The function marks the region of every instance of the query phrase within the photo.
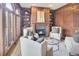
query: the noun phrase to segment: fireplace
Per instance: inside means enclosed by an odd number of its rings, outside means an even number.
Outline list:
[[[46,36],[47,32],[47,28],[46,25],[41,23],[42,24],[36,24],[36,30],[35,28],[36,32],[37,34],[38,32],[39,36]]]
[[[45,29],[36,29],[36,33],[38,33],[40,37],[41,36],[47,36],[45,35],[46,33]]]

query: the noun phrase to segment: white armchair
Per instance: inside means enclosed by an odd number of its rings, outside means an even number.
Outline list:
[[[54,26],[53,25],[52,30],[50,33],[50,38],[60,39],[58,40],[60,40],[62,36],[62,28],[60,27]]]
[[[62,34],[62,30],[61,27],[58,27],[54,26],[53,25],[52,30],[50,33],[50,42],[49,40],[48,44],[53,46],[53,50],[54,52],[58,50],[59,50],[59,45]]]
[[[33,32],[32,27],[26,27],[28,28],[24,28],[23,31],[23,36],[28,38],[31,39],[33,38]]]
[[[65,39],[65,43],[67,50],[70,55],[79,56],[79,43],[75,41],[75,39],[79,39],[79,38],[67,37]]]
[[[65,45],[68,52],[69,54],[70,51],[73,40],[73,37],[65,37]]]
[[[21,52],[22,56],[46,56],[47,44],[47,42],[45,40],[40,43],[36,41],[34,41],[30,39],[22,37],[20,38],[21,48]]]

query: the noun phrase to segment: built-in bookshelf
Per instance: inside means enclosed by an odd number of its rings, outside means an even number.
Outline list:
[[[51,32],[51,27],[54,26],[55,26],[55,10],[50,10],[50,30]]]
[[[23,18],[22,17],[23,21],[23,27],[30,27],[31,23],[31,18],[30,20],[31,16],[31,12],[30,8],[22,8],[23,12],[22,14],[21,14]]]

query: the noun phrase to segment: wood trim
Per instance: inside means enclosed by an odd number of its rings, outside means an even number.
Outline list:
[[[78,15],[79,17],[79,10],[78,12],[79,8],[79,3],[70,3],[66,5],[65,5],[62,7],[56,10],[56,18],[58,18],[54,20],[57,21],[56,25],[58,26],[59,25],[64,28],[62,29],[65,29],[65,34],[68,36],[73,36],[75,31],[76,30],[79,29],[79,22],[78,24],[79,20],[78,22],[79,19]],[[63,21],[63,24],[61,24],[61,21]],[[62,14],[62,15],[61,16],[61,14]],[[75,26],[75,24],[76,24],[76,25]],[[76,28],[77,28],[78,29],[76,29]]]
[[[56,11],[65,7],[66,6],[73,4],[77,4],[75,3],[69,3],[55,10]]]
[[[35,6],[31,6],[32,9],[32,7],[34,8],[38,8],[47,9],[51,9],[48,7],[41,7]]]
[[[79,4],[79,3],[69,3],[55,10],[56,11],[65,7],[69,5],[74,5]]]

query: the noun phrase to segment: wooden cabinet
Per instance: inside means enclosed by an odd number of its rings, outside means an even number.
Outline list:
[[[79,4],[69,4],[67,5],[62,7],[57,10],[56,11],[56,18],[55,22],[56,20],[55,24],[58,26],[60,26],[65,30],[65,34],[68,36],[73,36],[73,35],[76,29],[77,31],[79,28],[79,22],[78,24],[79,20]]]

